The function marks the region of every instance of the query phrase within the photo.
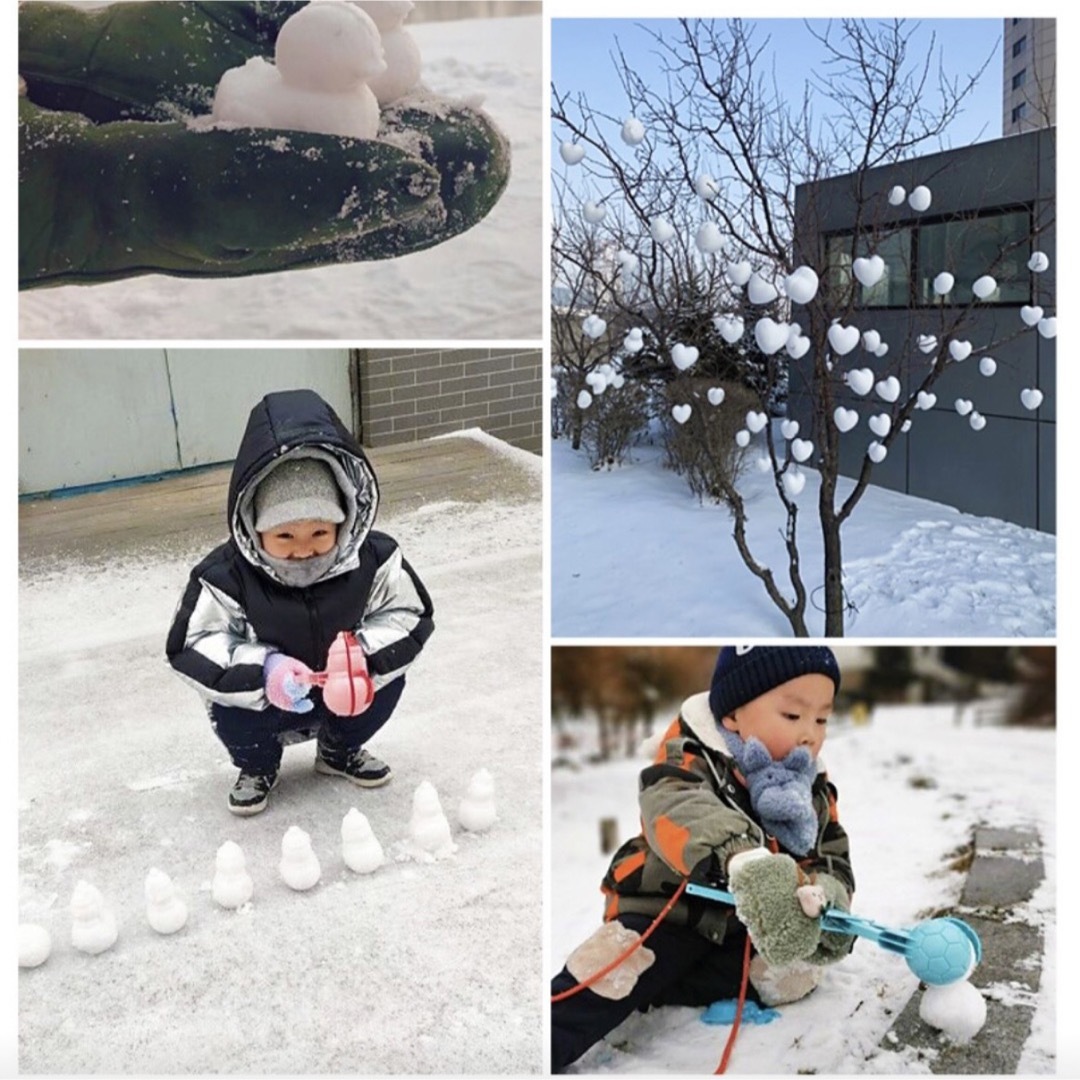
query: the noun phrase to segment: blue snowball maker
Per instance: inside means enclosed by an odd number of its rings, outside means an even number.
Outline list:
[[[730,1025],[734,1023],[737,1007],[737,999],[726,999],[712,1003],[704,1012],[700,1018],[703,1023],[714,1025]],[[780,1017],[780,1012],[775,1009],[763,1007],[748,999],[743,1006],[742,1023],[757,1024],[766,1024]]]

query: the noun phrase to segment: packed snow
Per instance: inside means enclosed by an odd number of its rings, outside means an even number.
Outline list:
[[[644,637],[790,636],[790,626],[739,557],[732,535],[730,514],[724,506],[700,505],[681,479],[663,466],[663,451],[658,445],[635,448],[632,463],[611,471],[591,471],[585,453],[575,453],[565,439],[552,442],[552,634],[557,637],[599,636]],[[947,506],[871,485],[843,530],[845,591],[851,605],[846,624],[847,636],[998,637],[1051,636],[1056,626],[1056,537],[995,519],[972,516]],[[784,582],[783,514],[770,476],[750,468],[739,482],[749,512],[748,541],[754,556]],[[809,469],[799,493],[801,568],[811,594],[820,595],[823,541],[813,519],[818,497],[819,473]],[[812,608],[806,617],[812,635],[823,632],[824,616]],[[840,497],[851,490],[853,481],[840,478]]]
[[[1053,1074],[1056,1070],[1056,830],[1054,777],[1056,736],[1054,730],[977,726],[973,710],[944,706],[879,706],[864,725],[835,716],[821,756],[839,790],[839,817],[849,835],[857,884],[854,913],[891,927],[910,927],[939,910],[957,904],[964,874],[950,866],[978,824],[1035,829],[1041,837],[1045,878],[1032,900],[1011,914],[1040,928],[1046,950],[1038,995],[983,991],[1035,1013],[1018,1071]],[[891,1026],[919,985],[903,958],[860,939],[851,955],[827,969],[820,987],[807,999],[782,1008],[776,1022],[740,1028],[729,1070],[730,1074],[900,1074],[929,1072],[927,1061],[897,1040]],[[594,719],[564,722],[562,744],[572,737],[576,748],[560,752],[565,764],[552,770],[552,906],[551,975],[600,924],[603,904],[598,887],[610,857],[600,853],[598,821],[616,817],[619,843],[640,831],[636,781],[646,757],[587,764],[596,744]],[[702,1023],[701,1009],[668,1007],[632,1016],[571,1068],[582,1073],[701,1074],[715,1069],[730,1029]],[[961,981],[951,995],[933,995],[925,1008],[956,1042],[974,1036],[983,996],[970,983]]]
[[[24,550],[20,576],[19,921],[42,929],[19,934],[29,960],[41,954],[44,932],[54,943],[45,963],[19,971],[19,1067],[25,1072],[129,1074],[528,1074],[543,1064],[541,688],[541,513],[538,466],[528,465],[535,496],[464,503],[448,500],[381,517],[379,526],[394,535],[434,596],[436,631],[409,674],[401,704],[370,747],[395,770],[391,783],[371,790],[313,772],[314,743],[286,747],[280,780],[262,814],[240,819],[228,812],[225,796],[237,775],[195,695],[164,663],[164,638],[188,572],[210,545],[180,536],[165,548],[36,561]],[[389,850],[414,839],[413,793],[423,780],[455,808],[479,766],[512,794],[489,829],[475,834],[450,821],[454,857],[354,862],[343,853],[343,820],[354,807]],[[93,888],[116,917],[118,941],[96,957],[73,950],[68,902],[79,880]],[[168,876],[188,902],[189,918],[180,931],[163,937],[148,925],[144,884],[152,867]],[[283,835],[292,824],[308,833],[322,876],[313,889],[298,893],[278,875]]]
[[[534,340],[542,337],[544,313],[542,281],[542,18],[538,15],[407,24],[424,57],[423,84],[436,94],[454,100],[478,102],[510,140],[512,161],[509,185],[490,214],[474,228],[437,247],[392,260],[305,269],[241,278],[198,280],[155,275],[90,286],[65,286],[19,294],[19,332],[22,340],[101,339],[189,340],[196,331],[201,340]],[[197,330],[192,327],[191,311],[199,311]]]

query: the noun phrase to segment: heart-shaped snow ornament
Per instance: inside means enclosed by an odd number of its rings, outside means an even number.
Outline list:
[[[797,336],[793,338],[789,336],[789,338],[785,346],[785,350],[791,358],[797,360],[802,358],[810,349],[811,343],[809,338],[802,336]]]
[[[996,281],[991,275],[982,275],[972,285],[972,292],[979,300],[985,300],[989,298],[999,289]]]
[[[859,396],[866,396],[874,386],[874,372],[868,368],[860,368],[847,372],[845,379],[850,389]]]
[[[745,286],[749,281],[753,272],[751,264],[746,259],[739,262],[727,264],[726,271],[728,277],[734,285],[741,286]]]
[[[650,235],[658,244],[663,244],[670,240],[675,234],[675,227],[665,218],[661,216],[652,219],[649,228]]]
[[[861,335],[857,327],[851,326],[844,326],[837,322],[830,326],[827,336],[831,347],[836,354],[842,356],[853,350],[860,343]]]
[[[558,380],[554,377],[550,377],[548,383],[548,394],[549,398],[553,399],[557,396],[558,390]]]
[[[791,443],[791,454],[796,462],[803,463],[812,455],[814,448],[813,441],[796,438]]]
[[[591,338],[598,339],[606,332],[607,324],[605,320],[594,314],[590,314],[583,322],[582,327],[584,333]]]
[[[590,407],[593,401],[593,398],[589,391],[582,389],[577,397],[576,402],[579,409],[584,410]]]
[[[818,275],[811,267],[803,265],[797,268],[783,279],[787,296],[793,303],[806,304],[813,300],[817,293],[820,284]]]
[[[749,445],[751,438],[750,431],[742,429],[735,434],[735,442],[739,447],[744,448]]]
[[[628,117],[623,123],[620,134],[622,139],[627,145],[634,146],[639,144],[644,140],[646,132],[645,126],[641,121],[634,117]]]
[[[690,404],[676,404],[671,410],[674,420],[681,425],[686,423],[691,414],[692,410]]]
[[[1037,305],[1033,306],[1025,305],[1020,308],[1020,315],[1023,322],[1030,327],[1036,326],[1043,317],[1044,313],[1043,308]]]
[[[887,197],[889,204],[893,206],[897,206],[902,205],[906,197],[906,191],[901,185],[895,185],[890,190]]]
[[[1041,273],[1048,269],[1049,265],[1049,260],[1046,254],[1041,251],[1037,251],[1032,253],[1027,265],[1032,272]]]
[[[779,295],[775,285],[763,278],[759,272],[755,272],[749,280],[747,293],[750,302],[756,305],[764,305],[773,302]]]
[[[912,423],[910,418],[904,421],[900,428],[901,433],[906,433],[911,429]]]
[[[933,353],[937,349],[938,343],[936,335],[920,334],[917,339],[916,343],[919,350],[925,354]]]
[[[933,289],[936,294],[943,296],[951,292],[955,284],[955,276],[948,272],[943,271],[936,275],[933,281]]]
[[[908,203],[911,208],[917,212],[925,212],[931,205],[932,197],[930,189],[923,185],[918,185],[910,194],[908,198]]]
[[[747,412],[745,420],[747,429],[752,433],[756,434],[763,430],[767,423],[767,417],[765,413],[751,410]]]
[[[794,439],[798,434],[800,427],[799,422],[793,419],[785,419],[780,426],[781,433],[784,439],[789,440]]]
[[[743,320],[741,316],[728,314],[713,317],[713,324],[726,343],[733,344],[742,338],[745,329]]]
[[[996,361],[993,357],[985,356],[980,359],[979,366],[980,373],[986,377],[991,377],[996,373],[997,367]]]
[[[595,371],[586,376],[586,380],[595,395],[601,394],[606,388],[608,384],[607,376],[603,372]]]
[[[936,404],[937,400],[936,394],[925,391],[919,391],[916,398],[916,408],[920,410],[927,411],[933,409]]]
[[[877,394],[885,401],[891,403],[895,402],[899,397],[901,390],[901,385],[898,379],[894,376],[889,376],[884,380],[877,382],[875,388]]]
[[[620,372],[610,378],[610,385],[617,390],[622,388],[625,383],[625,378]]]
[[[1039,320],[1037,325],[1038,333],[1047,340],[1056,337],[1056,317],[1047,317]]]
[[[965,360],[972,353],[972,346],[969,340],[954,340],[949,342],[949,351],[950,355],[954,361],[961,362]]]
[[[874,256],[856,258],[852,265],[852,270],[856,278],[864,287],[871,288],[881,280],[885,272],[885,262],[879,254]]]
[[[755,323],[754,332],[755,340],[761,352],[767,355],[773,355],[786,345],[789,334],[789,329],[786,323],[779,323],[768,317],[763,317]]]
[[[582,215],[587,222],[591,224],[597,224],[603,220],[606,215],[606,207],[593,201],[587,201],[583,206],[582,211]]]
[[[695,238],[695,244],[702,253],[711,254],[723,252],[726,247],[726,242],[717,223],[710,221],[705,221],[698,229]]]
[[[876,330],[872,329],[862,333],[862,343],[864,350],[871,352],[875,352],[881,344],[881,340],[880,333]]]
[[[961,416],[967,416],[973,410],[973,403],[967,399],[958,398],[954,403],[955,411]]]
[[[716,180],[711,176],[707,174],[701,174],[696,179],[694,185],[696,194],[704,201],[711,201],[719,192],[719,186]]]
[[[1021,391],[1020,398],[1022,405],[1027,409],[1033,411],[1038,409],[1042,403],[1044,398],[1042,391],[1036,388],[1026,388]]]
[[[772,463],[769,457],[765,456],[761,456],[756,459],[755,462],[757,469],[761,472],[765,473],[772,470]]]
[[[867,455],[873,463],[877,464],[882,462],[887,455],[887,448],[879,442],[875,440],[869,444],[867,451]]]
[[[888,343],[882,342],[873,350],[875,356],[882,359],[889,351]]]
[[[886,413],[881,413],[871,416],[868,421],[868,424],[872,432],[880,438],[883,438],[888,435],[892,425],[891,417]]]
[[[789,498],[795,498],[803,491],[806,481],[806,475],[800,470],[792,468],[788,468],[783,474],[782,479],[783,486],[786,493]]]
[[[885,260],[879,255],[871,255],[867,258],[857,258],[851,265],[851,272],[859,279],[859,283],[867,288],[873,288],[885,275]]]
[[[980,431],[985,427],[987,422],[985,417],[976,411],[971,413],[969,420],[970,427],[976,431]]]
[[[678,343],[672,347],[670,352],[671,358],[674,365],[679,371],[684,371],[697,362],[699,355],[699,351],[697,347],[693,346],[686,346],[681,343]]]
[[[637,337],[632,330],[624,339],[623,344],[623,349],[628,353],[635,354],[643,349],[644,343],[639,331]]]
[[[624,273],[634,273],[638,268],[639,264],[639,260],[636,254],[625,249],[621,249],[617,255],[617,259],[620,269]]]
[[[563,142],[560,146],[560,154],[564,162],[568,165],[575,165],[581,162],[585,156],[585,147],[579,144],[571,142]]]
[[[834,423],[838,430],[842,433],[848,432],[856,426],[859,418],[858,413],[854,410],[840,406],[835,410],[833,415]]]
[[[726,393],[723,387],[710,387],[707,393],[707,398],[710,404],[714,406],[718,406],[725,400]]]

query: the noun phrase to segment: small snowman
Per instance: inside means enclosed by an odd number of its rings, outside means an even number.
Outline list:
[[[21,923],[18,929],[18,955],[20,968],[31,968],[40,966],[47,960],[51,952],[51,936],[46,928],[37,924]]]
[[[469,831],[480,832],[489,829],[496,819],[494,796],[494,782],[490,773],[482,768],[474,774],[469,783],[466,794],[461,800],[459,806],[459,820],[462,826]]]
[[[253,881],[246,869],[245,857],[239,846],[234,841],[227,841],[218,849],[215,859],[215,872],[212,882],[212,897],[220,906],[231,909],[239,908],[248,902],[253,894]]]
[[[384,863],[384,852],[381,844],[375,836],[366,816],[354,807],[345,816],[341,824],[342,856],[345,864],[356,873],[366,874],[373,872]]]
[[[368,85],[375,95],[380,106],[385,106],[402,97],[416,86],[419,81],[421,69],[421,56],[416,42],[403,26],[404,21],[415,5],[411,0],[356,0],[356,4],[371,17],[380,33],[386,67],[384,72],[369,79]]]
[[[952,1042],[962,1044],[969,1042],[982,1028],[987,1018],[987,1003],[979,990],[967,978],[943,985],[928,985],[924,991],[919,1008],[920,1018],[929,1025],[941,1031]]]
[[[80,951],[93,955],[106,951],[117,941],[118,929],[114,914],[106,907],[102,893],[94,886],[81,880],[76,885],[70,905],[72,920],[71,938],[73,947]]]
[[[282,857],[278,868],[284,882],[291,888],[298,891],[308,890],[318,883],[321,875],[321,868],[317,857],[312,848],[310,836],[303,830],[296,826],[291,826],[285,833],[281,843]]]
[[[153,867],[148,873],[144,886],[147,919],[152,929],[161,934],[171,934],[180,930],[186,923],[188,916],[188,909],[168,875]]]
[[[422,851],[437,857],[454,851],[449,822],[444,813],[436,790],[430,782],[425,779],[417,788],[414,794],[412,814],[410,824],[410,836],[414,845]]]
[[[284,23],[276,41],[274,65],[259,57],[250,58],[245,65],[225,71],[216,89],[212,112],[213,122],[252,127],[308,131],[374,140],[378,130],[380,107],[367,81],[387,70],[379,33],[372,19],[355,4],[313,3],[300,9]]]

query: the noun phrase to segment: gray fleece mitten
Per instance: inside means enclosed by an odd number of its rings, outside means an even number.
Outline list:
[[[736,915],[745,926],[756,949],[770,964],[783,965],[812,958],[819,948],[823,937],[818,919],[809,917],[804,911],[797,894],[801,881],[795,861],[788,855],[766,853],[763,848],[737,854],[728,863],[728,878],[731,891],[735,898]]]
[[[822,965],[834,963],[850,953],[854,940],[853,936],[831,932],[822,932],[820,942],[816,951],[806,958],[809,963]],[[814,885],[823,890],[828,906],[837,908],[846,912],[851,905],[846,888],[836,879],[824,873],[817,873],[814,878]]]

